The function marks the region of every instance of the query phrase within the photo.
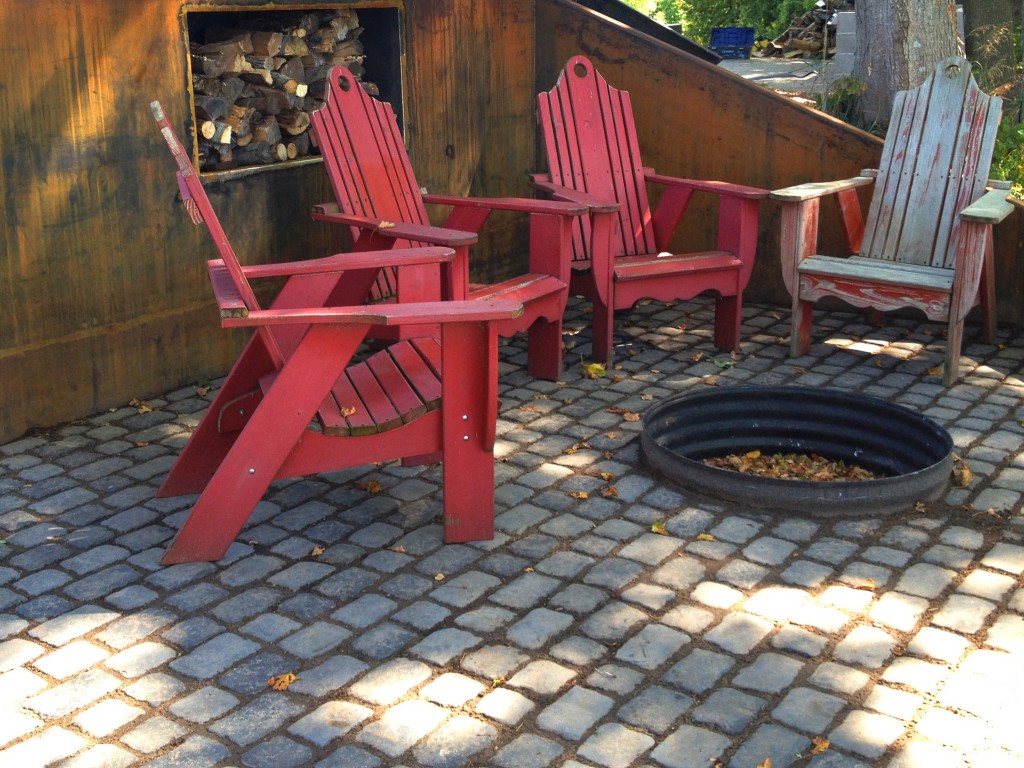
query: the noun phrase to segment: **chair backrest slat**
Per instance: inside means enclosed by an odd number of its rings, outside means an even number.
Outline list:
[[[981,92],[963,58],[946,59],[920,87],[897,94],[865,227],[861,256],[910,264],[952,267],[960,234],[958,212],[982,192],[987,181],[1002,102]]]

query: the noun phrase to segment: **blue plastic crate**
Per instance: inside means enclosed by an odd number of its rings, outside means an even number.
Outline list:
[[[748,58],[754,42],[755,32],[754,27],[718,27],[711,30],[711,40],[709,48],[723,58],[729,59]]]

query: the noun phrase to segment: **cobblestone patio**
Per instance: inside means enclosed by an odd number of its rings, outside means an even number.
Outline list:
[[[812,768],[1008,766],[1024,765],[1024,522],[1020,503],[1024,486],[1024,338],[1003,333],[995,345],[980,344],[969,325],[958,386],[941,387],[942,327],[905,319],[877,329],[850,313],[819,313],[811,355],[788,359],[788,312],[756,305],[745,310],[742,352],[733,359],[711,347],[711,303],[702,299],[673,306],[649,302],[620,318],[618,368],[601,380],[582,377],[589,338],[581,305],[571,306],[565,380],[557,385],[526,376],[523,340],[502,346],[495,541],[446,546],[441,543],[439,467],[374,466],[275,484],[223,561],[159,567],[161,553],[193,498],[156,500],[155,491],[212,395],[194,386],[0,445],[0,765],[373,768],[377,766],[675,768],[808,766]],[[663,397],[694,388],[742,384],[834,385],[907,405],[945,425],[975,477],[968,487],[951,486],[944,500],[880,519],[809,519],[769,515],[690,494],[652,475],[638,456],[639,423],[625,418]],[[270,677],[296,675],[285,691],[269,686]]]

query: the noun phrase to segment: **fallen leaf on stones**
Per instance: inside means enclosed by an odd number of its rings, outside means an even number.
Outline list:
[[[765,761],[759,764],[757,768],[772,768],[771,757],[765,759]]]
[[[939,367],[936,367],[931,369],[926,373],[930,376],[940,376],[943,370]]]
[[[703,381],[704,384],[710,386],[716,386],[718,382],[717,381],[717,377],[709,375],[704,378]]]
[[[810,754],[819,754],[829,749],[830,743],[827,739],[820,737],[814,737],[812,740],[813,747]]]
[[[617,488],[613,485],[612,485],[605,488],[602,492],[602,496],[606,498],[610,498],[618,496]]]
[[[640,394],[640,399],[645,401],[649,401],[653,400],[653,395],[647,394],[642,394],[641,396]]]
[[[318,557],[324,553],[326,549],[322,546],[314,546],[310,553],[311,557]]]
[[[446,578],[444,574],[442,573],[436,573],[434,577],[435,582],[436,581],[442,581]]]
[[[404,547],[400,545],[396,545],[394,546],[388,547],[389,550],[398,553],[404,554],[406,551]]]
[[[660,521],[654,522],[651,527],[651,531],[656,534],[663,535],[667,535],[667,530],[664,522]]]
[[[600,363],[582,364],[582,372],[585,377],[593,379],[601,378],[607,376],[607,371],[605,365]]]
[[[289,672],[269,678],[268,685],[277,691],[286,691],[290,685],[297,680],[297,676]]]
[[[578,499],[585,499],[589,498],[588,492],[578,491],[572,491],[566,493],[567,496]]]
[[[624,420],[631,422],[636,422],[640,421],[641,417],[639,413],[632,412],[628,412],[623,415]]]
[[[696,538],[701,541],[714,541],[716,540],[714,536],[710,534],[706,533],[699,533]]]
[[[690,356],[690,361],[695,362],[700,362],[704,355],[704,352],[698,351]]]
[[[365,482],[360,481],[356,483],[356,487],[369,493],[375,494],[383,491],[380,482],[373,480]]]
[[[863,578],[861,579],[852,580],[849,584],[852,588],[867,591],[874,591],[876,588],[876,584],[872,578]]]
[[[973,479],[973,473],[961,457],[953,452],[952,457],[954,464],[952,471],[953,477],[956,479],[960,486],[965,488],[969,486]]]

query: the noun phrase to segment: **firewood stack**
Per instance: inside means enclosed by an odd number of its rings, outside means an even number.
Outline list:
[[[822,8],[813,8],[801,17],[793,17],[788,30],[774,39],[762,52],[761,56],[780,56],[784,58],[821,58],[823,45],[827,44],[828,48],[826,54],[830,57],[834,55],[836,42],[835,37],[836,31],[834,26],[829,26],[827,22],[834,12],[834,3],[828,3]]]
[[[315,153],[307,130],[310,124],[309,114],[322,104],[327,74],[333,66],[345,65],[368,92],[377,96],[377,85],[362,81],[364,54],[356,10],[332,10],[277,14],[273,26],[246,13],[245,28],[205,29],[205,40],[191,45],[192,77],[200,169],[208,171],[279,162]]]

